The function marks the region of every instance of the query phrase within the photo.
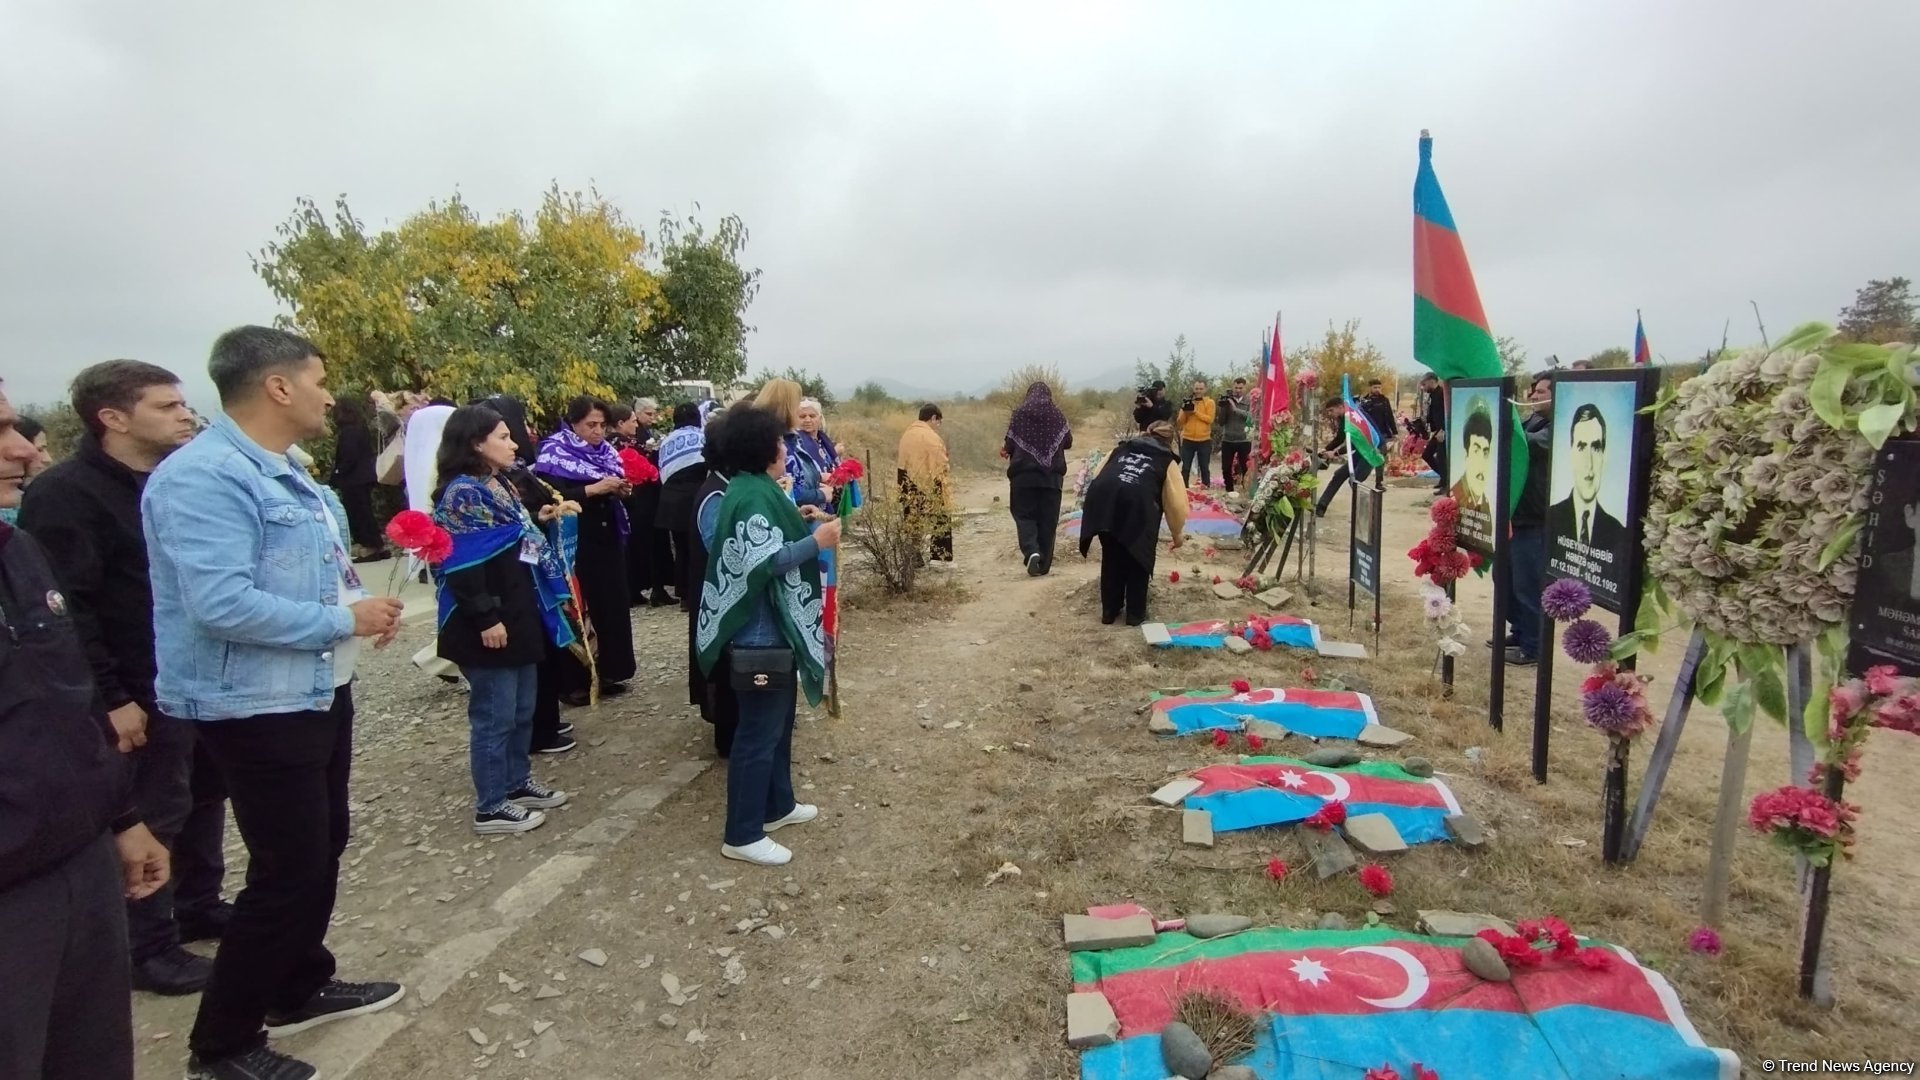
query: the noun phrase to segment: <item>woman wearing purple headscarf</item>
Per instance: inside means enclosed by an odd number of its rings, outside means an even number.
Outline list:
[[[1066,466],[1065,451],[1073,446],[1069,421],[1053,400],[1051,388],[1044,382],[1032,383],[1024,400],[1012,413],[1002,452],[1009,462],[1007,473],[1010,485],[1009,505],[1017,527],[1021,552],[1030,577],[1048,574],[1053,560]]]

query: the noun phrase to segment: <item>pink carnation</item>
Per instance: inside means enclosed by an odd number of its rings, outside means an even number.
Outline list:
[[[1719,935],[1711,927],[1703,926],[1697,928],[1689,935],[1688,946],[1691,951],[1702,955],[1717,956],[1722,952],[1723,945]]]
[[[1868,692],[1877,697],[1895,696],[1901,693],[1907,681],[1900,677],[1896,668],[1890,665],[1881,665],[1868,668],[1865,674],[1865,682]]]

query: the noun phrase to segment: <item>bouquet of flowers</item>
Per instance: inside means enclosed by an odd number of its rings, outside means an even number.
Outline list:
[[[1457,543],[1458,503],[1450,497],[1441,497],[1432,504],[1429,513],[1433,526],[1428,535],[1408,553],[1416,563],[1416,576],[1427,579],[1433,586],[1442,589],[1481,565],[1480,555],[1459,549]]]
[[[618,455],[622,466],[623,476],[627,483],[636,486],[659,482],[660,476],[657,467],[635,448],[630,447],[620,450]]]
[[[1749,824],[1757,831],[1767,834],[1775,843],[1804,856],[1813,866],[1828,866],[1835,855],[1849,855],[1855,839],[1853,825],[1858,816],[1858,807],[1810,788],[1789,785],[1756,796],[1749,809]]]
[[[452,553],[453,545],[451,534],[434,522],[428,514],[417,510],[408,509],[400,512],[391,519],[385,530],[386,537],[394,546],[403,550],[414,559],[431,566],[438,566]],[[386,595],[393,596],[397,594],[403,564],[397,559],[390,574]]]
[[[1442,655],[1456,657],[1463,655],[1467,649],[1467,641],[1470,631],[1452,599],[1448,597],[1444,589],[1429,583],[1422,586],[1421,593],[1426,621],[1435,638],[1436,645]]]

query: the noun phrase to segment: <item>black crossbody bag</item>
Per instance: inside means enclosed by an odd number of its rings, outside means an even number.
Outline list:
[[[761,647],[737,646],[729,645],[728,650],[732,688],[737,692],[750,692],[792,690],[795,686],[795,656],[792,649],[784,646]]]

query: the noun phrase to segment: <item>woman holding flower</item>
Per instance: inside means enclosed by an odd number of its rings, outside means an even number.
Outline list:
[[[458,665],[469,684],[470,768],[476,793],[473,827],[477,834],[524,833],[542,825],[545,809],[564,805],[568,794],[549,789],[531,777],[529,757],[539,673],[550,643],[565,647],[574,637],[561,609],[567,595],[564,569],[502,473],[515,466],[516,444],[501,414],[484,405],[469,405],[449,415],[438,451],[434,519],[452,538],[452,552],[436,569],[440,657]]]
[[[594,397],[580,396],[568,404],[564,426],[541,445],[533,472],[551,484],[563,498],[581,504],[575,569],[597,645],[594,673],[577,664],[567,664],[563,700],[584,705],[591,699],[595,674],[602,693],[618,693],[636,672],[625,554],[629,531],[628,513],[622,499],[632,491],[613,446],[607,440],[609,407]]]

